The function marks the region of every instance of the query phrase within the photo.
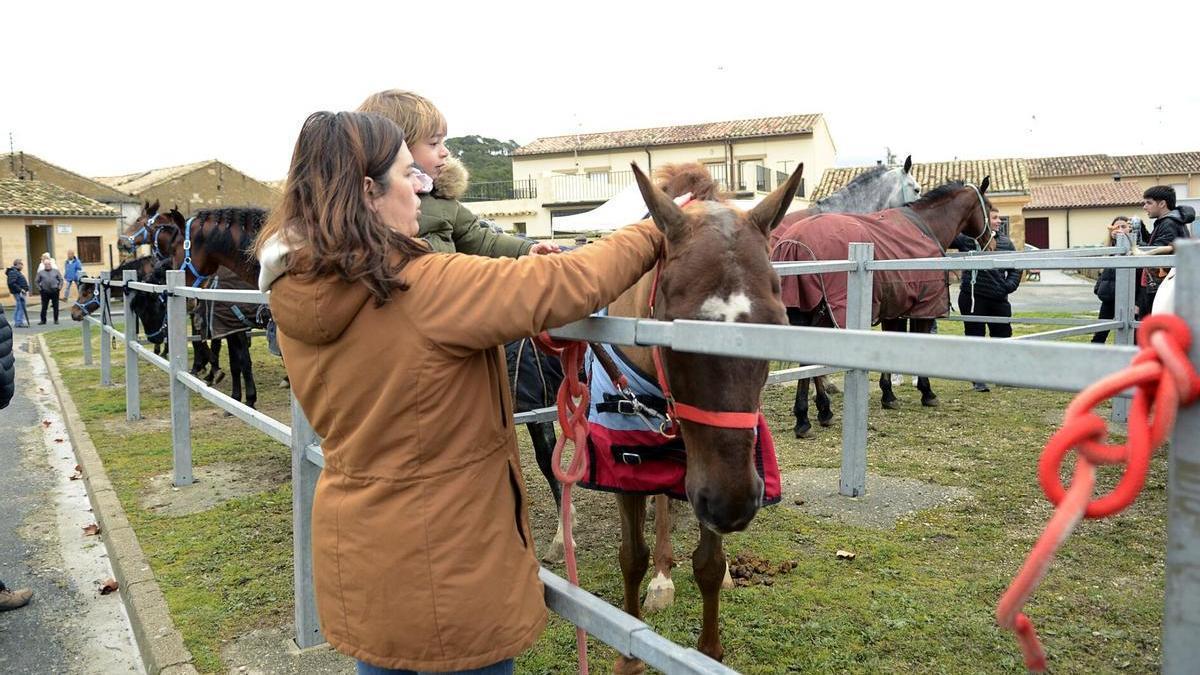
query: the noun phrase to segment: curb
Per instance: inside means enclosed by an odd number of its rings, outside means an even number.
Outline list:
[[[192,675],[198,673],[193,664],[193,658],[172,620],[165,600],[143,551],[119,501],[98,454],[43,337],[39,333],[36,340],[61,406],[64,421],[86,484],[89,498],[120,588],[119,592],[129,617],[146,670],[149,674]]]

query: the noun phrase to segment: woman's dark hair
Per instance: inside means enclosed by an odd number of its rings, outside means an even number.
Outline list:
[[[384,223],[369,207],[363,187],[364,177],[370,177],[382,194],[391,189],[387,174],[404,144],[403,131],[383,116],[369,113],[320,111],[307,117],[296,142],[281,205],[274,210],[256,241],[256,255],[277,234],[292,248],[287,259],[287,271],[303,280],[335,274],[346,282],[363,282],[381,305],[388,300],[395,289],[408,289],[399,276],[406,263],[430,250]]]
[[[1117,243],[1111,229],[1116,223],[1121,222],[1129,223],[1130,219],[1125,216],[1117,216],[1111,222],[1106,235],[1106,246],[1113,246]]]

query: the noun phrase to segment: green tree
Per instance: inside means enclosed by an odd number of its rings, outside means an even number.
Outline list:
[[[520,145],[514,141],[503,141],[477,135],[468,135],[446,139],[447,149],[465,164],[470,172],[472,183],[477,183],[512,180],[512,170],[511,153]]]

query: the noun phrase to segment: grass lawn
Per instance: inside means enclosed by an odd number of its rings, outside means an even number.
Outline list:
[[[918,392],[907,382],[896,390],[904,408],[883,412],[873,390],[869,420],[868,472],[968,490],[971,497],[908,515],[888,529],[849,525],[786,503],[762,511],[747,532],[726,538],[726,552],[798,564],[789,574],[722,593],[722,631],[727,665],[747,673],[826,672],[1023,672],[1014,638],[993,625],[994,605],[1052,512],[1036,483],[1036,462],[1042,444],[1059,423],[1068,394],[994,387],[989,395],[970,391],[970,383],[934,380],[942,407],[921,409]],[[250,629],[291,622],[291,525],[289,451],[193,396],[194,464],[233,466],[274,486],[192,515],[170,518],[142,505],[153,478],[171,471],[166,376],[147,364],[141,366],[143,421],[125,422],[122,388],[101,389],[97,367],[83,368],[77,329],[46,336],[201,672],[219,672],[221,644]],[[1067,543],[1028,608],[1056,672],[1146,672],[1158,669],[1165,550],[1165,456],[1157,454],[1139,502],[1115,518],[1085,522]],[[610,496],[579,490],[577,535],[582,586],[619,606],[622,584],[616,558],[618,528]],[[808,441],[791,439],[793,385],[769,387],[763,398],[784,473],[812,467],[837,468],[840,456],[840,395],[834,396],[835,424]],[[676,605],[647,619],[666,638],[692,647],[699,633],[700,599],[687,562],[697,539],[695,522],[681,505],[674,536]],[[574,631],[556,617],[539,643],[518,661],[518,673],[557,673],[574,669]],[[284,372],[259,338],[254,347],[260,409],[287,423],[287,391],[275,386]],[[554,533],[553,505],[522,430],[520,434],[536,539],[543,545]],[[593,641],[592,663],[597,672],[608,672],[616,653]],[[1100,487],[1107,490],[1117,479],[1116,470],[1103,470]],[[962,323],[943,321],[942,334],[961,334]],[[1018,326],[1017,333],[1050,330],[1053,326]],[[856,552],[854,561],[838,560],[839,548]],[[114,366],[114,383],[123,383],[122,368]]]

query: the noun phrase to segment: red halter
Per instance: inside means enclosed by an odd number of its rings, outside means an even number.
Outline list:
[[[667,414],[672,429],[664,429],[664,434],[677,435],[679,431],[679,420],[686,420],[708,426],[733,429],[756,429],[758,425],[759,412],[714,412],[676,401],[670,390],[661,353],[660,347],[656,346],[651,348],[659,386],[667,403]],[[665,257],[665,249],[658,261],[648,303],[650,317],[654,318],[654,307]]]

